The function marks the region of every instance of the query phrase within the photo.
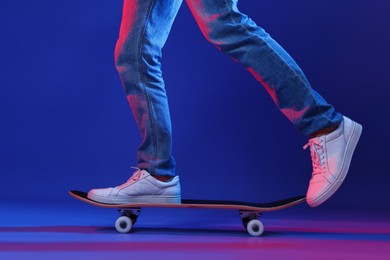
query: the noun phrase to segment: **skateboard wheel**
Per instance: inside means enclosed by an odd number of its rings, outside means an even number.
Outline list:
[[[128,233],[131,229],[133,224],[130,218],[126,216],[121,216],[116,220],[115,225],[116,230],[120,233]]]
[[[256,219],[253,219],[249,221],[247,225],[247,231],[250,235],[255,237],[260,236],[263,234],[264,230],[264,226],[262,222],[260,220]]]

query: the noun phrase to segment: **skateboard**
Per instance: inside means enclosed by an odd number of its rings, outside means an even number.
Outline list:
[[[130,231],[140,215],[141,208],[151,207],[158,208],[191,208],[214,209],[225,209],[238,210],[242,222],[249,235],[257,237],[262,235],[264,231],[264,225],[259,219],[262,213],[280,210],[299,204],[305,201],[305,196],[299,196],[268,203],[257,203],[234,201],[201,200],[182,199],[181,204],[147,204],[143,203],[125,204],[110,204],[102,203],[89,199],[86,192],[72,190],[68,193],[76,199],[89,204],[100,207],[117,209],[121,216],[116,220],[115,225],[116,230],[121,233],[128,233]]]

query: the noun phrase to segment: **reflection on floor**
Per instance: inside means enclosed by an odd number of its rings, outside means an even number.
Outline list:
[[[112,257],[140,257],[140,259],[184,259],[271,259],[390,259],[390,212],[363,212],[311,209],[303,205],[281,211],[265,214],[261,218],[265,226],[265,234],[260,237],[251,237],[244,231],[237,212],[228,210],[170,209],[143,209],[137,223],[129,234],[118,234],[113,226],[118,215],[114,210],[97,208],[74,201],[70,201],[62,204],[2,204],[0,211],[0,259],[25,259],[29,258],[50,259],[108,259]]]

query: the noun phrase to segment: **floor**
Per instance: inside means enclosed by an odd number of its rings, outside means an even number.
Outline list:
[[[118,234],[113,225],[118,214],[115,210],[98,208],[75,201],[68,201],[61,204],[2,204],[0,211],[0,259],[109,259],[113,257],[139,257],[143,259],[214,259],[336,259],[390,259],[390,211],[347,211],[315,209],[302,205],[276,212],[265,213],[261,218],[265,226],[265,233],[260,237],[251,237],[244,231],[237,212],[229,210],[183,209],[143,209],[134,229],[128,234]]]

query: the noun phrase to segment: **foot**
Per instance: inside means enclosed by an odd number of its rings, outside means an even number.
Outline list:
[[[158,180],[151,175],[145,170],[136,168],[136,170],[127,182],[119,186],[113,188],[93,189],[88,193],[88,198],[92,200],[104,203],[113,204],[147,203],[150,204],[181,204],[181,197],[179,177],[177,176],[166,182]]]
[[[362,130],[362,126],[359,124],[344,116],[343,120],[335,131],[328,134],[309,139],[308,144],[304,145],[304,149],[310,147],[313,169],[313,171],[306,197],[308,204],[312,207],[316,207],[323,203],[333,195],[341,185],[347,174],[354,150],[359,140]]]

